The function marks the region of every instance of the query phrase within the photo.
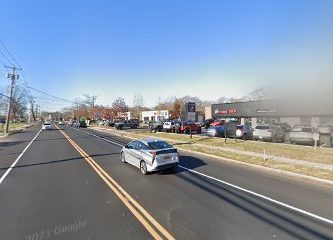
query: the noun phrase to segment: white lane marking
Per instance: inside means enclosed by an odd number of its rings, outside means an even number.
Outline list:
[[[179,167],[184,169],[188,171],[205,177],[221,183],[236,189],[247,193],[266,200],[276,204],[295,211],[302,214],[309,216],[322,221],[333,225],[333,220],[328,219],[312,213],[295,207],[284,203],[279,201],[263,195],[249,190],[238,186],[219,179],[205,174],[199,172],[192,169],[187,168],[183,166],[179,165]]]
[[[114,144],[118,146],[123,147],[124,145],[118,143],[110,140],[106,138],[98,136],[98,135],[93,134],[89,132],[84,131],[79,129],[75,129],[81,132],[83,132],[87,134],[95,137],[110,143]]]
[[[185,167],[180,165],[177,166],[198,175],[203,176],[207,178],[221,183],[236,189],[247,193],[263,199],[276,204],[292,210],[307,216],[311,217],[329,224],[333,225],[333,220],[325,218],[315,214],[290,205],[284,203],[274,199],[255,192],[238,186],[230,183],[211,176],[202,173]],[[84,131],[80,130],[81,131],[93,136],[94,136],[103,140],[114,144],[122,147],[124,146],[120,144],[98,136]]]
[[[7,170],[0,179],[0,185],[6,177],[11,171],[15,166],[20,159],[30,146],[38,136],[41,133],[42,129],[40,129],[40,130],[35,136],[29,143],[17,158]]]

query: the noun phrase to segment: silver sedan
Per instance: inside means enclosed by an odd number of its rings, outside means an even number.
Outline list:
[[[142,174],[146,174],[149,172],[165,169],[171,169],[176,167],[179,163],[179,155],[176,148],[164,141],[156,139],[150,139],[135,140],[126,145],[122,148],[121,155],[121,159],[123,163],[127,162],[137,167],[141,170]]]

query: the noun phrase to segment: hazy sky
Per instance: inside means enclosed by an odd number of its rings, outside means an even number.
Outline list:
[[[110,105],[115,98],[122,95],[130,105],[135,93],[142,93],[146,106],[153,106],[159,97],[164,98],[189,94],[206,99],[215,99],[221,96],[233,96],[240,97],[259,87],[277,84],[305,83],[312,81],[332,80],[333,46],[333,1],[309,0],[287,0],[237,1],[153,0],[85,1],[81,0],[33,1],[22,1],[2,0],[0,4],[1,9],[0,20],[0,39],[7,45],[24,69],[27,81],[33,87],[71,100],[84,94],[98,95],[97,103]],[[38,100],[44,110],[55,110],[67,104],[59,103],[44,97]],[[0,86],[5,86],[9,81],[0,76]],[[6,60],[0,54],[0,62],[7,64]],[[6,70],[0,67],[0,73],[3,77]]]

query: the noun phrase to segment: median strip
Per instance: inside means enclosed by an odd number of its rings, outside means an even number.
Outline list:
[[[89,164],[102,179],[111,189],[119,198],[151,235],[155,239],[175,239],[171,234],[150,215],[146,210],[125,191],[116,181],[97,164],[92,157],[91,157],[81,148],[62,130],[57,126],[56,126],[62,134],[71,144],[77,151]]]

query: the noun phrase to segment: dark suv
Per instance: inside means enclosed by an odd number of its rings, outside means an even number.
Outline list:
[[[129,128],[134,129],[138,128],[139,123],[135,121],[127,120],[126,121],[115,123],[114,126],[116,129],[120,130],[124,128]]]

